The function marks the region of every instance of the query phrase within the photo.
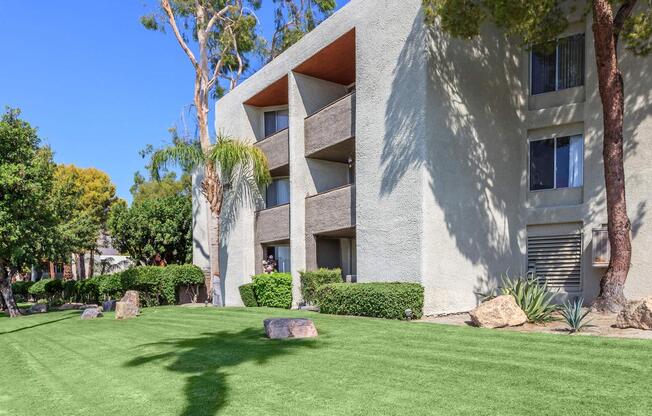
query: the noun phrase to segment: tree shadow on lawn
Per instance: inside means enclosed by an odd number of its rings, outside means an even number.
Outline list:
[[[22,331],[42,326],[56,323],[65,320],[67,320],[79,315],[74,313],[68,313],[63,317],[60,315],[66,313],[62,311],[52,311],[47,313],[47,315],[52,314],[58,314],[58,319],[54,319],[32,325],[20,327],[15,329],[2,332],[0,332],[0,335],[8,334]],[[9,318],[9,316],[3,314],[7,319],[8,322],[10,320],[15,321],[34,316],[40,316],[44,314],[25,314],[18,317],[13,318]],[[22,323],[27,321],[21,321]]]
[[[238,332],[229,332],[203,333],[201,337],[185,339],[175,339],[154,343],[144,344],[139,347],[156,347],[168,350],[162,353],[137,357],[126,363],[126,367],[135,367],[156,362],[170,363],[165,368],[170,371],[190,375],[187,379],[185,389],[186,405],[180,416],[215,415],[226,403],[228,393],[227,376],[224,371],[227,367],[236,366],[245,362],[254,361],[259,365],[265,364],[268,360],[283,354],[290,354],[302,348],[316,348],[315,339],[268,340],[258,328],[248,328]]]

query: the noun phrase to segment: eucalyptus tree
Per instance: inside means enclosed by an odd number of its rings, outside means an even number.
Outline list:
[[[268,58],[272,60],[286,49],[299,40],[307,33],[314,29],[319,23],[332,14],[336,6],[335,0],[272,0],[276,6],[275,11],[275,30],[269,43]]]
[[[177,141],[171,146],[157,150],[152,154],[150,167],[153,178],[158,178],[160,171],[166,169],[171,164],[194,170],[203,169],[205,173],[209,165],[217,186],[206,187],[206,182],[202,183],[202,191],[210,203],[211,218],[209,232],[209,250],[211,277],[219,279],[220,268],[219,257],[219,244],[221,236],[220,222],[226,194],[230,199],[236,199],[245,203],[249,202],[255,204],[260,200],[260,189],[271,182],[267,159],[261,150],[247,142],[222,135],[218,135],[215,143],[205,150],[199,142],[189,142]],[[213,303],[222,304],[221,298]]]
[[[611,261],[601,281],[600,294],[593,305],[598,310],[619,310],[626,302],[623,289],[630,267],[632,254],[630,233],[631,224],[627,213],[624,162],[624,143],[623,124],[625,107],[624,92],[625,80],[619,66],[618,51],[620,38],[624,39],[625,49],[637,56],[647,56],[652,49],[652,3],[648,1],[626,0],[597,0],[579,1],[547,0],[543,1],[513,0],[423,0],[425,20],[431,26],[438,25],[440,29],[458,38],[469,39],[479,36],[481,26],[488,21],[504,31],[506,35],[518,39],[526,47],[552,48],[561,33],[569,26],[568,11],[578,7],[586,7],[585,14],[591,14],[600,98],[602,103],[603,127],[603,152],[609,238],[611,249]]]

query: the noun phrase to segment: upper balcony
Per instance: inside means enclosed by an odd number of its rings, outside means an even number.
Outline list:
[[[285,204],[262,210],[256,212],[255,235],[255,239],[258,244],[275,242],[288,240],[290,228],[290,213],[289,204]]]
[[[350,93],[323,108],[305,119],[305,156],[313,158],[345,163],[355,155],[355,93]]]
[[[345,229],[348,229],[355,226],[356,222],[355,211],[355,185],[350,185],[343,186],[315,195],[306,198],[306,212],[305,216],[306,220],[306,232],[312,234],[316,234]]]
[[[286,128],[255,143],[255,146],[259,147],[264,153],[268,160],[270,170],[273,176],[283,176],[289,174],[289,140],[288,129]]]

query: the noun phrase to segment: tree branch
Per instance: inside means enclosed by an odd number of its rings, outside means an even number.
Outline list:
[[[620,7],[614,19],[613,25],[614,27],[614,35],[617,40],[626,20],[631,14],[635,6],[636,6],[637,0],[626,0]]]
[[[175,36],[178,42],[186,54],[189,58],[195,70],[199,70],[199,66],[195,57],[193,53],[187,45],[182,36],[178,28],[174,14],[168,0],[161,0],[161,5],[168,17],[169,23],[173,30]]]

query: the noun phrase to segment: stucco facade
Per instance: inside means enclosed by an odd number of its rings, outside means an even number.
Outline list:
[[[560,288],[560,295],[583,296],[588,302],[597,295],[603,268],[593,266],[592,231],[606,224],[602,154],[602,123],[590,21],[577,14],[567,32],[585,34],[585,69],[583,86],[535,95],[530,94],[530,54],[489,28],[475,41],[455,40],[422,24],[421,0],[402,1],[400,14],[390,0],[353,0],[301,40],[216,103],[216,130],[256,143],[269,156],[274,177],[289,177],[289,204],[263,210],[249,206],[230,206],[224,218],[221,262],[225,305],[241,305],[238,288],[258,271],[266,243],[289,244],[296,305],[300,300],[298,271],[317,267],[320,254],[341,252],[339,258],[358,282],[383,281],[420,281],[426,289],[426,314],[465,311],[477,305],[479,293],[496,286],[502,273],[525,274],[532,262],[528,255],[528,239],[562,235],[580,235],[581,247],[579,277],[571,290]],[[652,294],[652,256],[652,231],[647,224],[648,199],[652,194],[652,105],[652,58],[636,58],[623,52],[621,63],[625,77],[626,109],[625,129],[627,156],[626,163],[629,214],[633,225],[633,263],[625,295],[636,298]],[[528,188],[528,141],[546,137],[583,135],[583,186],[534,192]],[[194,195],[194,263],[207,268],[207,212],[196,183]],[[288,129],[264,138],[265,111],[288,109]]]

